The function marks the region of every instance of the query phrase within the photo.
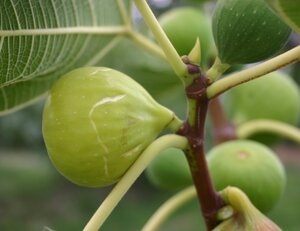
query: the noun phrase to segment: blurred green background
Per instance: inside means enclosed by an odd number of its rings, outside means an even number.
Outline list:
[[[41,129],[43,101],[11,114],[0,117],[0,231],[24,231],[43,230],[72,231],[81,230],[106,196],[110,191],[112,187],[99,189],[79,187],[67,181],[53,167],[49,159],[43,142]],[[143,85],[153,96],[157,100],[177,113],[181,118],[185,119],[185,100],[180,82],[173,74],[168,65],[142,50],[129,41],[124,40],[113,50],[106,59],[98,65],[113,67],[131,76]],[[173,191],[161,191],[151,186],[143,174],[116,208],[104,225],[102,230],[107,231],[123,230],[130,231],[136,231],[141,229],[143,225],[155,210],[169,197],[177,193]],[[288,176],[287,188],[277,207],[268,215],[285,231],[300,231],[300,146],[284,141],[274,147],[285,165]],[[161,231],[194,231],[204,230],[203,222],[199,210],[198,202],[194,199],[179,211],[162,227]],[[152,1],[156,13],[163,12],[173,5],[179,5],[186,4],[186,1],[157,1]],[[286,71],[291,71],[299,82],[300,65],[295,65]],[[207,149],[213,145],[208,142]],[[200,4],[191,0],[191,4]],[[296,42],[299,42],[299,37],[295,37]],[[210,134],[208,130],[207,136],[209,141]]]
[[[79,187],[67,181],[55,170],[47,156],[41,137],[41,123],[42,103],[0,118],[1,143],[0,160],[0,230],[14,231],[19,230],[25,231],[40,230],[56,230],[68,231],[81,230],[98,207],[101,202],[110,191],[112,187],[97,189]],[[169,197],[176,193],[172,191],[162,191],[151,186],[143,174],[116,208],[103,227],[103,231],[125,230],[132,231],[139,230],[155,210]],[[276,207],[269,215],[283,230],[294,231],[300,230],[299,218],[300,214],[300,185],[299,181],[300,175],[300,147],[286,143],[281,143],[275,147],[285,165],[288,176],[287,188],[282,198]],[[193,231],[204,230],[201,216],[199,210],[198,202],[194,199],[179,211],[162,227],[161,231]]]

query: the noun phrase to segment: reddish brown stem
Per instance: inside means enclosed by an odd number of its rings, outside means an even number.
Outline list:
[[[236,129],[235,125],[229,122],[225,114],[221,103],[219,97],[215,97],[217,98],[212,99],[209,106],[210,117],[211,117],[213,128],[213,135],[215,144],[223,143],[224,142],[230,140],[237,139],[236,130]]]
[[[200,204],[201,209],[206,225],[208,231],[210,231],[217,226],[218,223],[216,217],[217,211],[224,206],[224,203],[217,191],[215,189],[210,176],[205,156],[204,137],[205,122],[208,109],[209,100],[206,96],[206,90],[208,83],[208,79],[201,74],[199,69],[199,76],[195,79],[191,85],[186,88],[187,97],[191,99],[195,102],[195,120],[191,124],[187,121],[184,126],[179,132],[179,134],[184,135],[189,141],[189,148],[185,152],[190,168]]]

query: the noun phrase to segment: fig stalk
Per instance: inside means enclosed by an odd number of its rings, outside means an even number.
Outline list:
[[[142,15],[145,22],[151,30],[164,52],[167,58],[175,73],[181,78],[185,77],[186,72],[186,68],[179,55],[174,47],[161,27],[155,16],[145,0],[134,0],[134,2],[136,6]]]

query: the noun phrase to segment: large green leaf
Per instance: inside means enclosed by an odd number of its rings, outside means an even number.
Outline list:
[[[0,111],[0,115],[16,109],[22,107],[38,98],[46,92],[57,78],[68,71],[77,67],[88,65],[93,65],[103,58],[111,48],[115,46],[126,30],[123,20],[121,12],[129,11],[130,0],[22,0],[0,0]]]
[[[277,12],[288,25],[292,28],[299,34],[300,34],[300,0],[266,0]]]

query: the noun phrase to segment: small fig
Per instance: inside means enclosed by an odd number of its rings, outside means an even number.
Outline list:
[[[234,213],[229,219],[225,220],[218,225],[213,231],[281,231],[281,229],[274,223],[253,206],[245,193],[239,189],[235,187],[227,187],[220,193],[224,201],[233,208]]]
[[[163,151],[154,159],[148,167],[146,171],[147,177],[152,184],[157,187],[163,189],[170,189],[177,190],[182,189],[188,186],[192,185],[193,182],[187,161],[184,154],[180,149],[171,148]]]
[[[264,0],[219,0],[213,15],[212,23],[213,31],[213,35],[218,51],[218,55],[223,64],[243,64],[257,62],[267,58],[278,52],[286,43],[291,32],[290,28],[268,7]]]
[[[205,63],[212,54],[212,33],[209,18],[199,9],[194,8],[190,7],[179,7],[166,12],[160,16],[159,21],[162,27],[179,54],[180,55],[188,55],[195,43],[198,37],[200,40],[201,52],[201,61]]]
[[[224,104],[226,113],[230,120],[237,125],[256,119],[271,119],[294,125],[298,123],[300,116],[300,91],[294,80],[284,73],[278,71],[269,74],[236,87],[224,94]],[[260,141],[265,140],[277,140],[269,136],[261,135],[260,137],[256,136]]]
[[[58,80],[54,85],[46,102],[43,115],[43,134],[49,157],[59,172],[71,181],[79,185],[94,187],[110,185],[117,182],[139,155],[174,118],[173,112],[160,105],[149,95],[145,89],[129,77],[122,73],[115,70],[103,67],[85,67],[71,71]]]
[[[281,163],[273,151],[266,146],[257,142],[246,140],[235,140],[233,141],[225,142],[213,148],[207,155],[207,159],[212,178],[216,188],[218,191],[222,190],[228,186],[235,186],[244,191],[256,207],[263,212],[269,211],[278,201],[283,193],[286,182],[286,177],[283,165]]]

